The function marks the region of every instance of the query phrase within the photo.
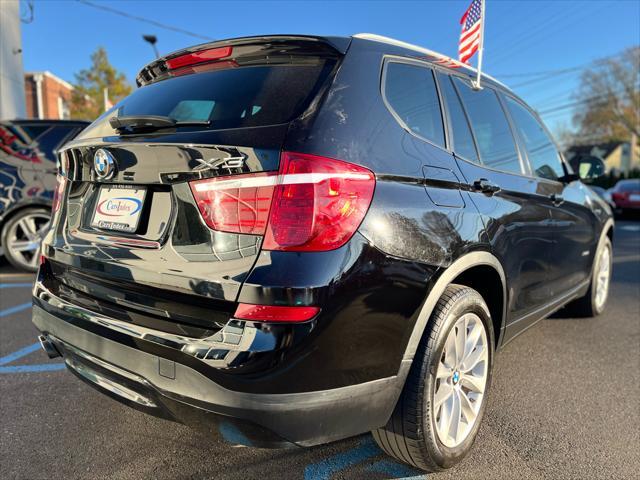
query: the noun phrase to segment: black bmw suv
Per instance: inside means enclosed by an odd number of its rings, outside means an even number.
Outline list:
[[[252,446],[316,445],[370,431],[384,452],[418,468],[432,471],[452,466],[468,452],[479,429],[487,401],[495,351],[541,319],[569,303],[580,315],[597,315],[605,308],[611,271],[613,222],[610,208],[571,171],[535,113],[506,87],[487,76],[476,89],[473,71],[432,51],[375,35],[357,35],[346,38],[283,35],[232,39],[182,50],[148,64],[136,77],[140,88],[94,122],[60,153],[59,190],[52,227],[45,239],[34,295],[33,321],[50,356],[62,355],[70,371],[103,392],[143,412],[207,429],[231,421]]]

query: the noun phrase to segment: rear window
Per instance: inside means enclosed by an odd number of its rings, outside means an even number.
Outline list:
[[[335,61],[322,59],[305,59],[305,64],[263,65],[217,70],[171,78],[140,88],[101,117],[82,133],[81,138],[94,138],[116,134],[107,121],[114,116],[151,115],[166,116],[182,121],[211,121],[209,129],[226,129],[265,126],[288,122],[300,115],[315,96],[333,68]]]

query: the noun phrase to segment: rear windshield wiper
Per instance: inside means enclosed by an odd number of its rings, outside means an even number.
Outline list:
[[[210,125],[210,121],[179,121],[170,117],[165,116],[145,115],[132,115],[134,116],[111,117],[109,120],[110,126],[120,133],[126,132],[143,131],[153,131],[166,128],[173,128],[183,126],[206,126]]]

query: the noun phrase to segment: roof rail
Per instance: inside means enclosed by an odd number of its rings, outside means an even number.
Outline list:
[[[352,36],[356,38],[379,42],[412,50],[432,56],[460,67],[465,68],[477,74],[477,70],[469,65],[449,57],[443,54],[412,44],[381,35],[366,33],[359,33]],[[508,88],[505,84],[486,74],[482,73],[482,77],[486,78],[495,82],[506,88]]]

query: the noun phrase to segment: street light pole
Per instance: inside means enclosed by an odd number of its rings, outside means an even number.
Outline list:
[[[143,39],[147,42],[150,43],[154,51],[156,58],[159,58],[159,54],[156,45],[157,41],[157,37],[154,35],[143,35]]]

